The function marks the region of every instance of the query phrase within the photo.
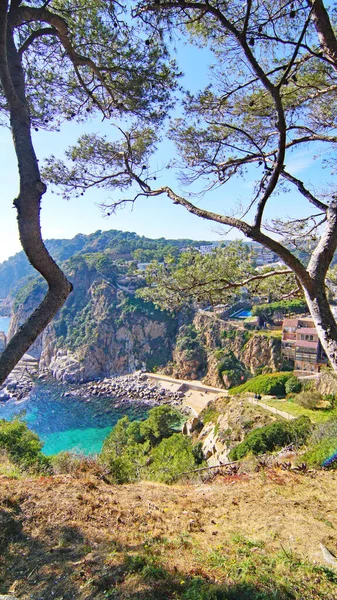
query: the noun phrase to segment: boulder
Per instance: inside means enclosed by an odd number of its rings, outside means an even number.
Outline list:
[[[185,423],[183,427],[182,432],[184,435],[190,435],[194,432],[196,431],[200,431],[202,429],[203,425],[199,418],[198,417],[194,417],[185,422]]]

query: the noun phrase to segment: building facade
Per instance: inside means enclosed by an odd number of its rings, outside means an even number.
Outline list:
[[[318,372],[323,364],[327,364],[328,361],[320,342],[312,318],[308,317],[301,317],[297,318],[289,318],[283,320],[282,331],[282,356],[287,360],[294,362],[294,370],[309,372]]]

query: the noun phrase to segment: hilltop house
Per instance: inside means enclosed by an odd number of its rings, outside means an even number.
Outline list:
[[[318,372],[322,364],[327,364],[328,361],[320,342],[314,323],[311,317],[300,317],[298,318],[288,318],[283,320],[282,329],[282,343],[281,347],[282,355],[285,359],[292,361],[294,364],[294,370],[309,372]]]

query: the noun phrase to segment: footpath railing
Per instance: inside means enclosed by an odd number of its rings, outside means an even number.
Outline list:
[[[292,420],[296,418],[295,416],[288,413],[284,411],[282,411],[274,407],[272,407],[254,398],[247,398],[248,401],[252,404],[259,406],[264,409],[269,411],[282,417],[288,420]]]

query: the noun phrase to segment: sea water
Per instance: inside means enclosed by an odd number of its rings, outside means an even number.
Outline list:
[[[15,417],[20,417],[25,421],[30,429],[37,433],[44,444],[43,451],[47,456],[63,451],[71,451],[88,455],[97,453],[101,450],[104,440],[117,422],[123,416],[128,415],[130,420],[143,418],[147,417],[147,407],[135,402],[133,406],[127,405],[115,406],[116,402],[114,398],[99,398],[93,397],[90,401],[76,397],[64,397],[64,393],[70,390],[67,386],[53,383],[39,383],[34,388],[27,399],[22,401],[11,400],[5,403],[0,403],[0,418],[9,420]]]

